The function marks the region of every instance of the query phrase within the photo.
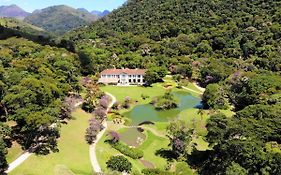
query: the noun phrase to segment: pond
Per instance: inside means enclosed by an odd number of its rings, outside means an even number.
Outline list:
[[[150,104],[140,105],[135,106],[132,110],[124,114],[124,116],[130,118],[132,121],[131,125],[135,126],[145,121],[160,122],[162,122],[170,120],[176,118],[180,112],[186,109],[193,108],[202,108],[201,99],[193,96],[190,93],[182,91],[177,91],[172,93],[178,98],[180,103],[178,107],[174,109],[161,111],[155,110],[154,106]]]
[[[120,140],[124,142],[125,143],[130,146],[137,147],[144,141],[146,136],[142,133],[137,130],[137,128],[128,128],[126,129],[122,132],[120,132]]]

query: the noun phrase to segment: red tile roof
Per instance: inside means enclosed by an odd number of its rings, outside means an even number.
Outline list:
[[[107,69],[103,71],[102,70],[101,75],[109,75],[107,74],[114,75],[119,75],[123,73],[125,74],[134,75],[144,75],[146,71],[145,69]]]

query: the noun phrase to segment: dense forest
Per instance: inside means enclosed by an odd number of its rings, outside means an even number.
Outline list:
[[[65,100],[70,94],[79,91],[80,87],[78,83],[79,67],[79,60],[75,54],[71,53],[66,50],[48,46],[42,46],[26,39],[13,37],[0,41],[0,153],[1,157],[0,169],[1,175],[7,167],[7,163],[5,159],[5,155],[12,142],[16,141],[22,146],[23,150],[29,150],[41,154],[47,154],[51,151],[57,151],[57,140],[59,137],[59,121],[69,117],[69,108],[71,105]]]
[[[213,1],[199,0],[129,0],[123,6],[92,25],[81,28],[67,34],[64,38],[75,42],[77,51],[79,55],[84,75],[97,74],[103,69],[115,67],[142,68],[148,69],[146,78],[152,83],[158,81],[169,72],[177,79],[186,78],[198,81],[206,90],[203,96],[204,107],[215,110],[231,108],[236,113],[234,117],[228,118],[219,112],[210,118],[207,125],[208,133],[206,139],[212,146],[212,150],[202,151],[194,150],[189,154],[184,154],[180,156],[201,174],[281,174],[280,162],[281,158],[280,150],[281,146],[281,120],[280,116],[281,98],[281,20],[281,2],[274,0],[262,1],[264,0],[249,1],[211,0]],[[181,140],[180,136],[175,136],[180,145],[184,145],[185,140]]]

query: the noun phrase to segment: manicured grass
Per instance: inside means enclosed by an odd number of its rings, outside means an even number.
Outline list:
[[[144,151],[144,155],[143,159],[149,161],[154,164],[154,166],[158,168],[163,169],[166,164],[166,160],[163,158],[155,155],[156,151],[162,148],[168,148],[169,140],[167,137],[159,137],[153,134],[152,132],[148,131],[147,132],[147,138],[146,140],[139,148]]]
[[[105,142],[107,139],[106,135],[103,135],[103,136],[99,142],[97,144],[96,149],[96,153],[98,160],[99,163],[104,173],[109,173],[110,171],[111,170],[107,169],[106,163],[110,158],[111,156],[120,155],[121,155],[121,153],[113,148],[107,143]],[[137,160],[135,160],[127,156],[124,156],[132,163],[133,167],[133,171],[140,172],[143,167],[141,163]]]
[[[196,131],[199,135],[203,136],[205,135],[207,131],[205,127],[208,117],[209,119],[208,110],[204,110],[203,114],[201,115],[198,113],[199,109],[191,108],[193,109],[189,109],[182,111],[179,115],[179,119],[185,121],[190,128],[191,128],[195,127]]]
[[[189,167],[187,163],[183,162],[180,162],[176,164],[176,174],[179,175],[193,175],[195,174],[190,167]]]
[[[20,145],[15,142],[14,142],[11,148],[8,149],[8,153],[6,157],[8,163],[10,163],[17,159],[23,152],[23,150],[22,150]]]
[[[88,120],[92,116],[79,109],[72,113],[76,120],[70,121],[67,125],[63,125],[61,129],[61,137],[58,142],[58,147],[60,151],[57,153],[52,153],[48,155],[44,156],[39,156],[33,155],[20,166],[10,173],[12,175],[62,175],[60,174],[70,175],[74,174],[79,175],[92,175],[92,169],[89,156],[89,147],[84,139],[85,131],[88,125]]]
[[[169,140],[166,138],[164,138],[156,136],[149,131],[147,131],[146,134],[146,139],[142,145],[139,148],[144,151],[144,155],[143,159],[152,163],[157,167],[159,168],[163,168],[166,164],[166,160],[163,158],[155,155],[156,151],[162,148],[167,148],[168,146]],[[116,155],[120,155],[121,153],[113,148],[107,143],[105,143],[106,138],[105,134],[100,141],[98,143],[96,148],[98,160],[103,171],[105,172],[109,172],[109,171],[106,167],[106,163],[109,159],[112,156]],[[146,168],[145,167],[139,160],[135,160],[130,158],[131,157],[124,156],[132,163],[133,167],[133,172],[137,172],[140,173],[142,169]]]
[[[105,92],[108,92],[115,96],[117,99],[117,101],[123,102],[126,97],[129,97],[134,100],[139,100],[137,101],[141,104],[144,104],[149,103],[152,99],[152,97],[159,96],[165,93],[166,90],[165,90],[161,84],[155,84],[151,87],[147,87],[133,86],[126,87],[114,86],[105,86],[100,88]],[[143,100],[141,96],[142,94],[150,97],[145,100]]]
[[[185,121],[190,128],[195,128],[195,130],[196,134],[200,137],[193,139],[193,142],[197,143],[197,149],[200,150],[204,150],[208,149],[208,143],[203,139],[206,134],[207,134],[207,130],[205,126],[206,126],[207,120],[209,118],[208,111],[206,110],[204,110],[203,115],[201,115],[198,113],[199,109],[188,109],[183,111],[182,111],[179,116],[179,119]]]

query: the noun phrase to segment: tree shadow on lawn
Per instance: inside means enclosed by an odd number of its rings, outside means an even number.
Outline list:
[[[172,151],[173,150],[167,149],[162,148],[158,150],[155,152],[155,155],[159,156],[168,160],[169,161],[174,160],[172,159],[177,159],[178,157],[179,156]]]

